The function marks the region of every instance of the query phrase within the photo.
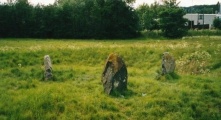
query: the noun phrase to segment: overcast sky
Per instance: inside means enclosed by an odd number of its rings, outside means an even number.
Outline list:
[[[179,7],[180,6],[184,6],[186,7],[196,5],[208,5],[215,4],[220,0],[178,0],[176,1],[180,1]],[[30,3],[35,5],[39,3],[41,4],[45,4],[46,5],[54,3],[54,0],[29,0]],[[154,3],[154,1],[162,2],[161,1],[163,0],[136,0],[136,3],[134,5],[135,7],[140,5],[141,4],[146,3],[150,5],[150,4]],[[8,0],[0,0],[1,3],[3,3],[7,1]]]

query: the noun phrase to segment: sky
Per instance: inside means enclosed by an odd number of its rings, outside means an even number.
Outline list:
[[[186,7],[196,5],[205,5],[218,4],[216,3],[220,0],[176,0],[180,2],[179,6]],[[38,4],[38,3],[46,5],[51,4],[53,4],[55,0],[29,0],[30,3],[34,5]],[[162,2],[161,1],[163,0],[136,0],[136,3],[133,5],[136,7],[144,3],[146,3],[150,5],[150,4],[154,3],[154,1]],[[7,2],[7,0],[0,0],[0,4],[1,3]]]

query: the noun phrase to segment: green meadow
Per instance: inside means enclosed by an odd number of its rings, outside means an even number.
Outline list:
[[[77,40],[31,39],[0,39],[0,120],[90,120],[187,120],[221,120],[221,37],[215,36],[208,36],[198,37],[186,37],[182,39],[169,40],[165,39],[149,39],[145,38],[126,40]],[[128,90],[123,94],[118,94],[110,96],[104,94],[101,82],[101,74],[103,70],[106,59],[110,53],[117,53],[123,58],[127,66],[128,74]],[[176,60],[176,69],[174,74],[163,76],[158,79],[156,77],[161,69],[161,58],[163,52],[169,52]],[[44,81],[44,55],[50,55],[52,61],[53,73],[53,79],[49,81]]]

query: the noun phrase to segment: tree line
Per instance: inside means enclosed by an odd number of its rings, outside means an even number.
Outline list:
[[[137,37],[142,30],[162,30],[164,37],[175,38],[182,37],[187,31],[184,25],[186,21],[183,17],[185,13],[183,9],[179,8],[176,0],[164,0],[164,4],[160,5],[156,2],[151,5],[144,4],[135,9],[132,7],[132,3],[136,0],[58,0],[52,5],[46,5],[48,6],[40,5],[33,6],[26,0],[17,0],[16,2],[7,4],[0,4],[0,38],[14,37],[19,38],[71,38],[88,39],[86,38],[95,39],[103,39],[126,38],[132,38]]]
[[[183,7],[184,11],[187,13],[192,13],[207,14],[215,14],[219,12],[219,5],[217,4],[213,4],[215,5],[196,5],[188,7]]]
[[[6,4],[0,5],[0,37],[24,37],[47,38],[128,38],[137,36],[138,32],[138,18],[133,9],[125,1],[115,0],[76,0],[70,4],[69,1],[64,2],[57,1],[55,4],[46,6],[39,5],[35,6],[30,5],[27,0],[19,0],[14,3],[10,4]]]

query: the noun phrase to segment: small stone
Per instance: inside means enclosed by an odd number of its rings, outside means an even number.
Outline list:
[[[49,55],[45,55],[44,58],[44,65],[45,69],[44,76],[45,80],[47,80],[51,79],[53,75],[52,74],[52,65],[51,60]]]
[[[164,52],[162,58],[162,75],[174,72],[176,64],[175,65],[175,60],[172,55],[169,54],[169,52]]]

